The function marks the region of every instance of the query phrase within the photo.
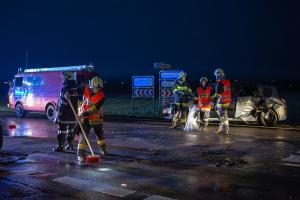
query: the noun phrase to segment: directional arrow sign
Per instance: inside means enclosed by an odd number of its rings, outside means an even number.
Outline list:
[[[171,88],[164,88],[162,89],[161,90],[161,97],[170,97],[174,94],[173,93]]]
[[[153,97],[154,93],[154,92],[153,88],[149,89],[143,89],[135,88],[133,93],[134,97]]]

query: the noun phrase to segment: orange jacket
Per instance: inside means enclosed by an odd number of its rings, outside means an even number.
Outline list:
[[[226,79],[223,79],[219,81],[224,85],[224,89],[220,97],[219,103],[224,104],[230,104],[231,102],[231,86],[230,81]]]
[[[102,123],[103,115],[103,111],[102,107],[99,109],[97,109],[96,104],[102,100],[105,96],[103,91],[100,91],[95,94],[92,97],[90,88],[87,85],[84,90],[83,98],[83,102],[82,107],[83,107],[85,111],[90,110],[92,111],[92,114],[87,117],[92,123],[94,122],[95,124]]]
[[[210,98],[211,90],[212,89],[210,85],[205,88],[207,89],[202,89],[204,88],[200,86],[197,88],[198,102],[198,108],[201,109],[211,109],[211,102]]]

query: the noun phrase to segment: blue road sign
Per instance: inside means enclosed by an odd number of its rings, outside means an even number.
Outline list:
[[[154,87],[154,76],[133,76],[132,79],[132,86],[135,87]]]
[[[182,72],[182,70],[164,70],[166,71],[161,71],[160,74],[160,79],[178,79],[180,72]]]

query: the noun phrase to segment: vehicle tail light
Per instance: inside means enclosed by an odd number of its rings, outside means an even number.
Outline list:
[[[14,124],[10,125],[7,127],[10,129],[15,129],[16,127],[16,125]]]

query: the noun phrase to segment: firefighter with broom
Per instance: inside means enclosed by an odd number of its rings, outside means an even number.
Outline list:
[[[101,78],[96,76],[90,80],[89,84],[83,88],[81,87],[76,89],[76,93],[81,94],[83,93],[82,105],[79,112],[79,116],[76,117],[81,129],[82,129],[79,139],[77,151],[77,160],[80,162],[97,162],[100,160],[100,156],[96,156],[93,151],[89,142],[88,138],[90,130],[93,128],[95,133],[97,137],[97,142],[100,149],[101,156],[107,154],[106,146],[104,138],[103,129],[103,109],[102,107],[105,100],[105,96],[103,90],[103,82]],[[92,154],[93,155],[86,156],[85,150],[88,146]]]

